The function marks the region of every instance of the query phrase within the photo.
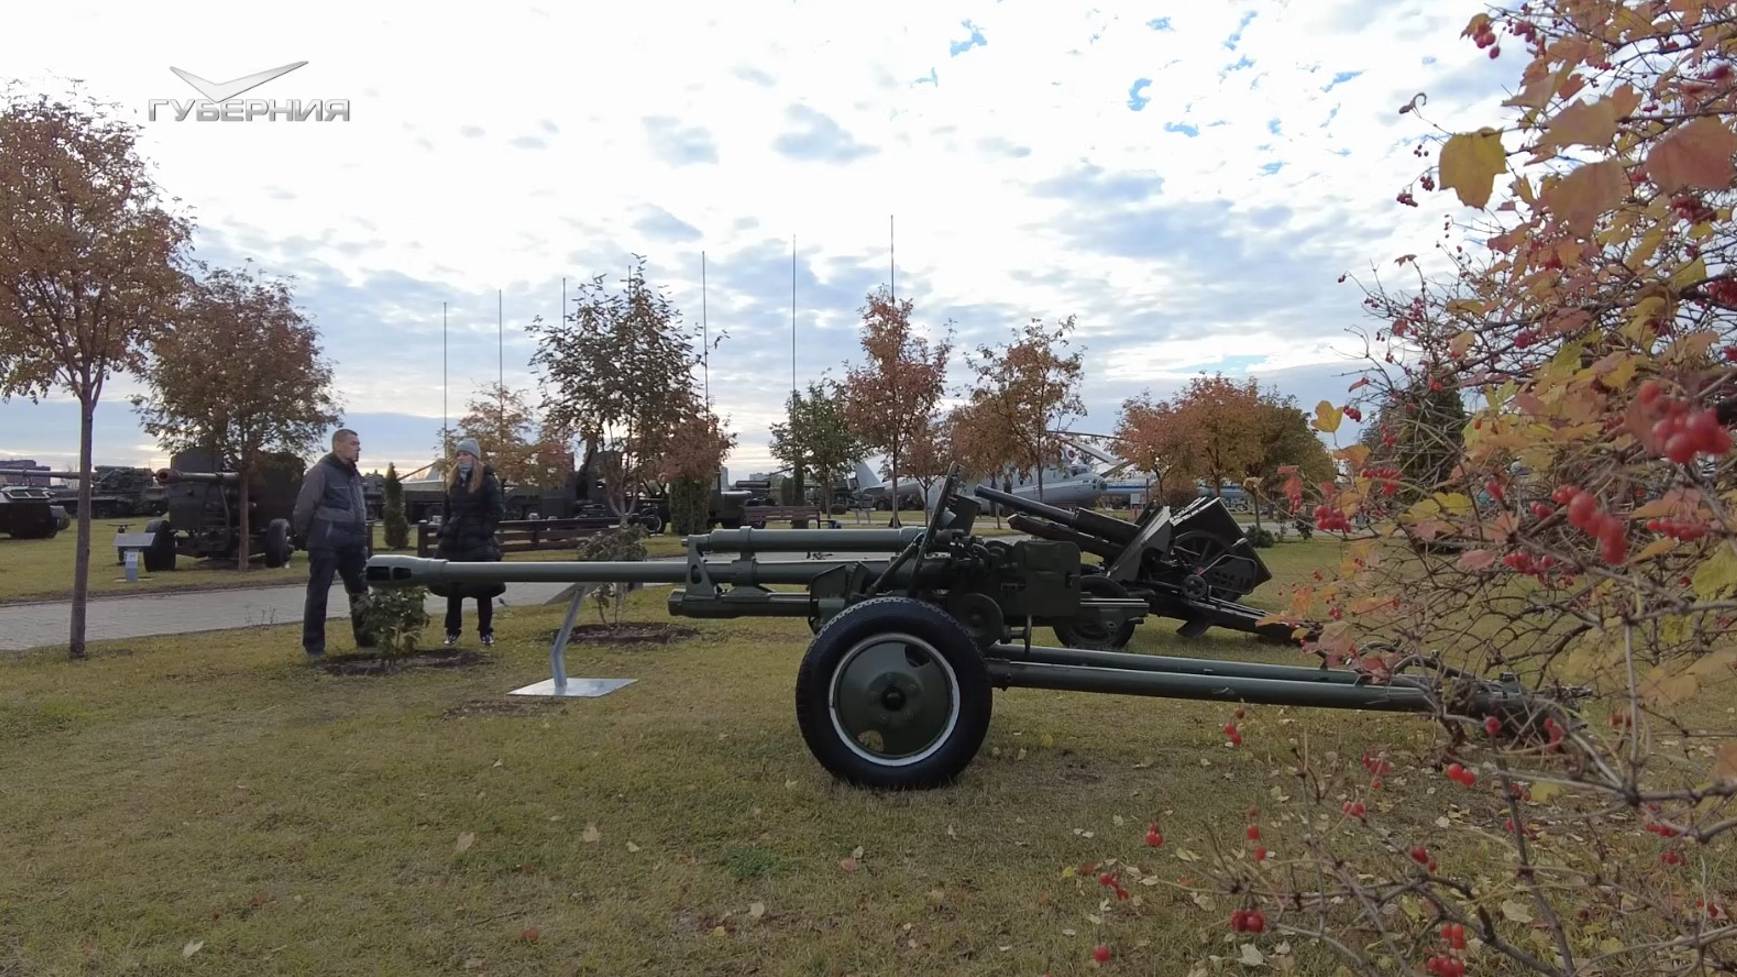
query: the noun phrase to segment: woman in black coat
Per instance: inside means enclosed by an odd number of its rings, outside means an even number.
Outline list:
[[[484,464],[477,441],[467,438],[458,444],[452,468],[448,475],[437,554],[442,559],[461,562],[499,561],[502,555],[495,533],[504,512],[504,499],[500,482],[491,468]],[[456,645],[461,632],[463,599],[468,596],[476,598],[479,636],[483,645],[493,645],[492,600],[505,589],[498,584],[446,584],[447,608],[445,618],[446,646]]]

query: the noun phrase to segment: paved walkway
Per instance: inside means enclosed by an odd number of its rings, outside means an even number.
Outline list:
[[[86,634],[90,641],[206,631],[301,622],[306,584],[226,590],[194,591],[98,599],[87,601]],[[65,643],[70,619],[70,601],[0,605],[0,651],[16,651]],[[510,606],[547,603],[560,598],[570,585],[559,583],[525,583],[511,582],[498,600]],[[328,597],[327,618],[332,619],[348,616],[348,600],[339,580]],[[432,614],[445,613],[445,598],[431,595],[426,605]]]
[[[87,602],[86,634],[89,641],[165,635],[301,622],[306,584],[289,585],[225,590],[191,591],[91,599]],[[18,651],[63,644],[69,631],[70,601],[0,605],[0,651]],[[570,584],[511,582],[498,600],[509,606],[525,606],[563,601]],[[348,616],[348,603],[340,580],[335,580],[327,604],[327,620]],[[761,560],[802,560],[807,554],[788,552],[757,553]],[[433,615],[444,614],[445,598],[431,595],[426,605]],[[833,559],[853,558],[886,559],[886,554],[832,554]],[[650,562],[681,562],[681,557],[665,557]]]

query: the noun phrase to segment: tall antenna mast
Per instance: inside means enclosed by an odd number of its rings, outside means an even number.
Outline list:
[[[796,395],[797,387],[796,378],[797,374],[796,361],[796,272],[797,268],[796,257],[796,238],[793,234],[792,243],[792,384],[791,390],[793,401]]]
[[[447,401],[447,303],[443,301],[443,394],[442,461],[447,460],[447,447],[450,442],[449,419]]]
[[[702,249],[702,344],[704,386],[706,406],[709,412],[711,405],[709,390],[709,329],[707,319],[705,253]]]
[[[497,335],[498,339],[497,354],[497,393],[500,403],[501,425],[505,424],[504,409],[504,303],[502,290],[497,289]]]
[[[896,260],[894,246],[894,217],[890,213],[889,218],[889,284],[890,296],[896,303]]]

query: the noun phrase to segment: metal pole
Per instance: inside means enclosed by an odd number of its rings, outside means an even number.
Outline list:
[[[796,238],[793,234],[792,243],[792,305],[791,309],[792,317],[792,385],[791,389],[793,401],[797,391],[796,342]]]
[[[447,363],[448,358],[447,347],[447,303],[443,301],[443,401],[442,458],[443,462],[447,460],[447,446],[450,442],[449,425],[449,417],[447,401],[448,368]]]
[[[894,240],[894,217],[890,213],[889,218],[889,287],[890,297],[896,304],[896,256]],[[897,505],[895,500],[894,508],[896,513]]]
[[[709,412],[711,405],[709,390],[709,329],[707,317],[705,253],[702,249],[702,290],[703,372],[705,396],[705,402]]]
[[[505,437],[504,384],[504,300],[502,290],[497,289],[497,391],[499,422],[501,426],[501,436]]]

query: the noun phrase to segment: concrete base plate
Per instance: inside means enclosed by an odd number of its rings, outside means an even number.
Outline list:
[[[565,689],[557,690],[553,679],[547,680],[513,690],[507,694],[514,695],[569,698],[576,697],[601,697],[632,683],[635,679],[571,678],[566,679]]]

